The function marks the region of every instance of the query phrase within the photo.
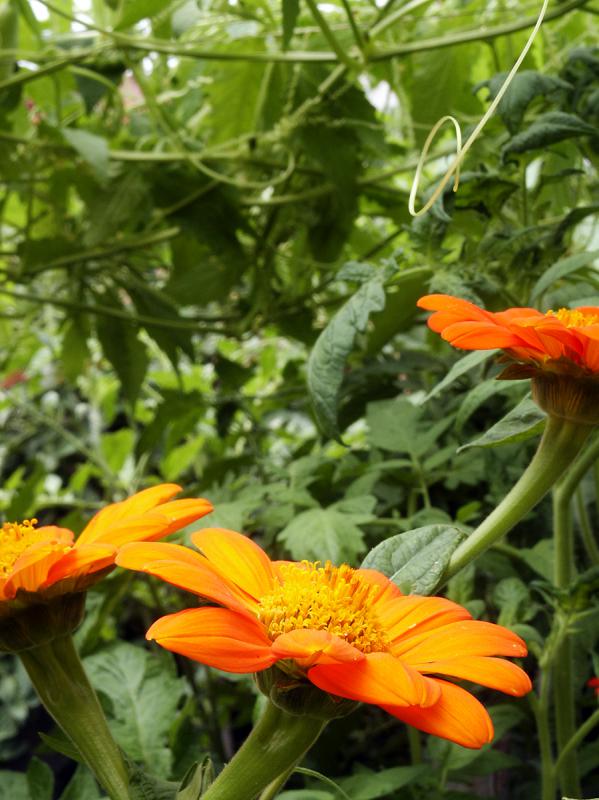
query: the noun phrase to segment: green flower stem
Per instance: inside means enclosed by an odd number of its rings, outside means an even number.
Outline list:
[[[541,800],[555,800],[556,784],[554,772],[552,748],[548,709],[548,673],[544,672],[541,675],[541,692],[539,698],[533,690],[528,696],[529,703],[534,714],[539,742],[539,749],[541,760]]]
[[[496,508],[456,550],[451,558],[443,580],[447,580],[484,552],[517,524],[546,494],[561,477],[578,454],[593,428],[552,416],[550,416],[538,448],[531,462],[517,483]]]
[[[126,769],[118,747],[110,733],[102,710],[94,690],[89,682],[74,645],[71,635],[67,634],[40,645],[22,650],[18,654],[44,706],[73,743],[111,800],[129,800],[128,779]]]
[[[240,749],[203,796],[201,800],[251,800],[266,790],[282,776],[287,775],[317,739],[325,725],[326,721],[305,716],[292,716],[268,701],[264,713]]]

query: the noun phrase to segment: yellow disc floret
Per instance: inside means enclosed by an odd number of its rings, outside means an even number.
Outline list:
[[[556,311],[550,310],[546,312],[546,316],[557,318],[560,322],[568,328],[577,327],[583,327],[599,323],[599,314],[587,313],[577,309],[572,309],[562,308]]]
[[[324,630],[343,639],[364,653],[387,650],[388,642],[373,610],[373,601],[379,591],[378,587],[368,584],[357,571],[346,565],[336,567],[327,561],[323,567],[317,562],[304,562],[294,564],[284,564],[279,567],[281,578],[279,585],[261,599],[258,613],[260,621],[265,625],[269,637],[274,641],[279,635],[298,629]]]
[[[25,520],[21,523],[11,522],[4,523],[0,532],[0,579],[8,576],[17,560],[27,548],[34,544],[47,539],[47,532],[36,530],[37,519]]]

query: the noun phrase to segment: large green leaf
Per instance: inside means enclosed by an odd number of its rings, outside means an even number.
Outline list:
[[[497,111],[512,134],[518,129],[530,102],[538,96],[551,97],[558,93],[572,88],[570,84],[555,76],[543,74],[532,70],[524,70],[517,72],[500,102]],[[508,74],[503,72],[476,85],[474,91],[484,86],[489,87],[489,100],[493,100],[503,85]]]
[[[343,306],[320,335],[310,355],[307,370],[308,387],[318,423],[324,435],[333,438],[340,438],[337,417],[337,405],[346,361],[353,347],[357,334],[364,331],[371,313],[382,310],[385,304],[385,295],[382,280],[377,277],[363,284],[358,290]]]
[[[592,265],[599,257],[599,250],[580,253],[559,260],[543,273],[534,286],[531,292],[531,299],[534,300],[540,297],[546,291],[557,281],[565,277]]]
[[[148,358],[146,349],[138,337],[133,326],[124,320],[105,316],[99,316],[96,323],[97,334],[105,356],[112,365],[122,385],[124,394],[132,407],[135,403],[148,366]]]
[[[474,351],[465,355],[455,362],[446,375],[426,396],[423,400],[426,402],[443,391],[466,373],[478,366],[488,359],[498,351],[491,350],[489,351]]]
[[[172,755],[168,746],[168,738],[184,689],[183,683],[176,675],[173,661],[168,657],[157,657],[140,648],[124,642],[118,642],[85,659],[85,665],[94,686],[105,700],[111,729],[117,741],[130,758],[144,764],[148,770],[160,776],[168,776],[171,768]]]
[[[539,116],[529,127],[509,140],[502,150],[503,156],[537,150],[567,139],[588,136],[597,138],[598,134],[597,129],[574,114],[558,111],[552,111]]]

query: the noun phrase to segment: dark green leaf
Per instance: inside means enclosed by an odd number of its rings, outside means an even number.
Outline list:
[[[26,775],[29,792],[31,798],[37,800],[52,800],[54,785],[54,776],[50,767],[38,758],[34,757],[30,762],[28,766]]]
[[[436,587],[443,574],[453,552],[464,538],[464,534],[455,527],[443,524],[426,526],[399,534],[386,540],[370,551],[362,563],[362,567],[376,569],[386,575],[405,592],[425,595],[431,593]]]
[[[428,768],[424,764],[414,766],[402,766],[385,769],[378,772],[364,769],[360,773],[347,778],[337,779],[339,784],[352,800],[375,800],[392,796],[400,789],[408,785],[415,785],[427,774]]]
[[[361,511],[353,507],[346,512],[341,504],[327,508],[309,509],[295,516],[279,535],[279,540],[283,542],[294,559],[329,560],[335,563],[346,562],[353,563],[358,555],[364,550],[364,536],[358,525],[366,523],[374,518],[366,506],[362,505]],[[359,498],[354,498],[352,502],[357,502],[360,507]]]
[[[481,436],[474,440],[458,448],[458,453],[471,447],[494,447],[526,440],[538,435],[543,431],[546,420],[546,414],[527,396],[519,404]]]
[[[310,355],[307,370],[307,381],[318,424],[325,436],[338,439],[337,404],[346,361],[353,347],[356,335],[365,330],[371,313],[383,309],[385,302],[385,294],[381,280],[375,279],[362,285],[358,290],[343,306],[320,335]]]
[[[517,130],[531,101],[538,96],[552,96],[558,93],[572,88],[570,84],[555,76],[547,75],[531,70],[522,70],[514,76],[507,91],[500,102],[497,111],[512,134]],[[481,82],[474,87],[475,92],[485,85],[489,90],[489,101],[493,100],[503,85],[508,74],[503,72],[495,75],[490,79]]]
[[[386,451],[408,453],[417,458],[427,453],[436,443],[442,434],[452,422],[451,415],[431,425],[430,421],[423,419],[423,408],[415,405],[405,398],[401,397],[393,400],[384,400],[368,404],[366,418],[369,431],[369,440],[373,445]]]
[[[287,49],[295,28],[300,8],[300,0],[282,0],[283,40],[283,49]]]
[[[59,800],[99,800],[101,795],[95,780],[87,767],[83,766],[79,766],[72,777]]]
[[[558,111],[552,111],[539,116],[528,128],[510,139],[501,152],[504,157],[510,154],[526,152],[547,147],[549,145],[572,138],[584,136],[597,137],[597,129],[574,114]]]
[[[599,251],[595,251],[579,253],[560,260],[552,265],[537,281],[531,292],[531,301],[538,298],[557,281],[584,268],[592,265],[595,260],[599,258]]]
[[[131,406],[135,404],[148,364],[148,358],[145,347],[138,338],[133,326],[124,320],[103,316],[99,316],[96,323],[97,334],[105,356],[112,365],[122,385],[124,393]]]
[[[437,395],[463,375],[485,361],[497,352],[495,349],[488,351],[474,351],[460,358],[451,368],[447,374],[427,395],[424,399],[424,403]]]

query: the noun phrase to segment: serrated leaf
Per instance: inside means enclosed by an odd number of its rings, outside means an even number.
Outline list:
[[[368,404],[366,419],[369,430],[368,440],[375,446],[386,451],[408,453],[415,457],[420,457],[429,451],[452,422],[451,416],[432,424],[427,420],[422,419],[423,411],[422,407],[415,406],[407,399],[401,397],[396,399],[379,401]]]
[[[172,755],[168,746],[168,734],[184,689],[183,681],[176,677],[172,659],[155,656],[142,649],[124,642],[118,642],[85,659],[85,665],[93,685],[108,703],[107,713],[111,729],[118,743],[131,759],[142,763],[156,775],[163,776],[170,774]]]
[[[287,49],[294,32],[297,20],[299,14],[300,4],[299,0],[282,0],[282,19],[283,41],[283,49]]]
[[[522,70],[515,75],[507,91],[500,102],[497,111],[507,128],[513,133],[518,128],[531,101],[538,96],[549,96],[568,89],[572,88],[570,84],[555,76],[547,75],[531,70]],[[490,79],[481,82],[474,87],[475,92],[485,85],[489,90],[489,101],[493,100],[503,85],[508,74],[503,72],[495,75]]]
[[[307,382],[317,421],[324,435],[339,440],[339,432],[337,418],[337,404],[346,361],[353,347],[356,335],[365,330],[371,312],[383,310],[385,303],[385,295],[381,279],[375,279],[362,285],[337,313],[320,335],[310,355],[307,370]]]
[[[475,367],[481,364],[497,352],[497,350],[492,350],[488,351],[474,351],[464,356],[455,362],[447,374],[423,399],[423,403],[431,399],[444,390],[458,379]]]
[[[598,137],[597,129],[576,115],[559,111],[552,111],[541,115],[526,129],[509,140],[502,150],[503,157],[513,153],[522,153],[547,147],[549,145],[568,139],[583,136]]]
[[[458,453],[472,447],[494,447],[526,440],[539,434],[543,431],[547,417],[530,397],[526,397],[513,409],[481,436],[474,440],[458,448]]]
[[[344,513],[332,506],[327,508],[310,509],[300,513],[279,534],[278,539],[284,543],[294,559],[299,560],[307,559],[324,561],[329,560],[335,563],[347,562],[352,563],[364,549],[364,536],[358,525],[368,522],[373,517],[367,513],[359,515]]]
[[[99,316],[96,323],[97,334],[105,356],[112,365],[121,383],[124,393],[132,408],[135,403],[148,366],[148,358],[146,349],[139,339],[132,325],[123,320]]]
[[[375,569],[386,575],[405,592],[425,595],[430,593],[435,589],[445,570],[453,552],[464,538],[464,534],[455,527],[444,524],[433,524],[396,535],[382,542],[370,551],[362,563],[362,567]]]
[[[547,269],[537,281],[531,291],[531,300],[534,300],[541,296],[553,283],[564,277],[580,270],[593,264],[594,261],[599,258],[599,250],[595,250],[589,252],[579,253],[560,260]]]

